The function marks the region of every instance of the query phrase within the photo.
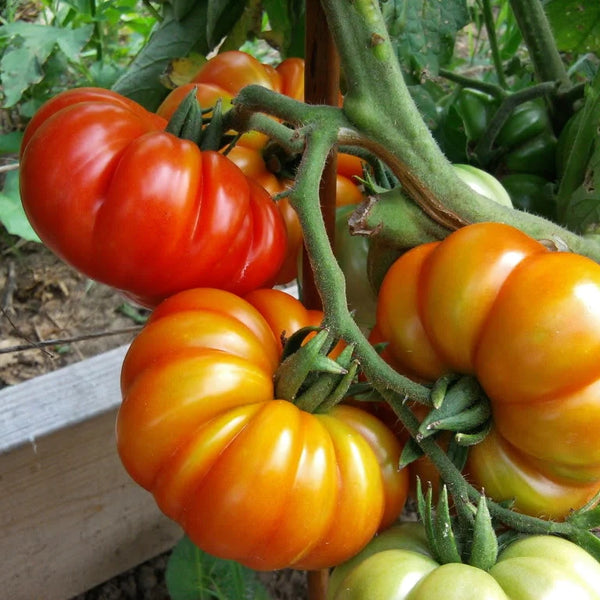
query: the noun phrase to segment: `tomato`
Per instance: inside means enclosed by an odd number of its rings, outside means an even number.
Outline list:
[[[109,90],[84,88],[64,92],[45,104],[28,125],[21,149],[20,183],[23,206],[32,225],[44,243],[60,257],[91,278],[117,288],[144,305],[153,306],[166,297],[181,290],[200,285],[219,287],[242,293],[272,282],[283,261],[286,241],[284,224],[276,207],[264,189],[245,176],[233,162],[217,152],[201,152],[196,145],[165,132],[166,121]]]
[[[304,311],[311,320],[314,315],[285,293],[270,289],[265,297],[255,291],[249,297],[257,307],[227,291],[203,288],[181,292],[160,304],[131,346],[124,361],[121,380],[123,400],[117,419],[117,443],[121,460],[134,481],[150,491],[163,512],[181,525],[195,545],[216,556],[236,560],[254,569],[267,570],[284,568],[315,569],[331,566],[350,558],[366,545],[376,531],[396,519],[405,501],[408,481],[406,472],[397,468],[401,448],[397,438],[378,419],[354,407],[338,406],[325,413],[307,414],[288,401],[274,398],[273,377],[282,349],[278,338],[294,321],[272,309],[287,306],[298,318],[293,326],[303,326]],[[260,312],[267,307],[266,319]]]
[[[187,94],[194,90],[200,106],[206,109],[215,105],[220,98],[224,113],[232,107],[232,99],[247,85],[259,85],[271,90],[285,94],[295,99],[302,100],[304,95],[304,60],[297,58],[290,58],[285,60],[276,68],[261,62],[249,54],[238,50],[230,50],[216,55],[204,64],[189,83],[177,87],[169,93],[157,110],[157,114],[168,120]],[[268,137],[256,131],[246,133],[242,136],[240,144],[260,150],[267,143]]]
[[[559,520],[569,513],[572,507],[583,506],[600,488],[598,482],[575,481],[572,477],[562,477],[559,473],[553,472],[555,466],[546,464],[519,450],[499,434],[496,430],[492,430],[483,441],[472,448],[469,453],[465,473],[468,478],[476,482],[485,482],[485,491],[488,496],[501,500],[514,500],[513,509],[526,514],[536,514],[548,519]],[[419,459],[421,463],[414,466],[422,479],[425,475],[423,468],[432,470],[433,466],[425,460]]]
[[[520,538],[507,546],[500,554],[495,565],[487,571],[462,563],[438,564],[429,552],[421,525],[405,523],[388,530],[375,538],[357,557],[335,569],[330,579],[327,600],[363,600],[376,598],[382,600],[549,600],[569,597],[590,600],[600,600],[600,564],[584,550],[573,543],[559,537],[540,535]]]
[[[387,273],[379,292],[376,324],[398,368],[429,382],[448,372],[476,375],[490,401],[497,435],[523,457],[529,468],[565,490],[559,513],[564,517],[570,508],[578,508],[600,488],[600,448],[596,440],[600,423],[600,368],[597,358],[600,348],[600,266],[588,258],[565,252],[553,252],[514,228],[498,223],[481,223],[462,228],[441,241],[419,246],[400,257]],[[517,462],[503,461],[503,478],[512,482],[503,490],[492,483],[498,476],[492,458],[481,458],[471,474],[478,486],[497,489],[494,499],[517,498],[517,505],[525,512],[541,516],[552,513],[557,517],[558,501],[546,499],[539,493],[536,502]],[[484,446],[474,449],[475,456],[485,453]]]
[[[513,205],[510,196],[501,182],[488,172],[468,164],[454,164],[453,167],[458,176],[477,193],[502,205],[507,206],[512,208]]]

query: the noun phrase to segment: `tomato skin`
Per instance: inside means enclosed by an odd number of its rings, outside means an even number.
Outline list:
[[[254,304],[223,290],[200,288],[174,295],[159,305],[129,349],[123,365],[121,384],[123,400],[117,419],[117,446],[122,462],[134,480],[151,492],[162,511],[182,525],[192,541],[204,550],[219,557],[233,559],[255,569],[268,570],[283,568],[316,569],[336,565],[357,553],[379,529],[393,521],[402,509],[407,495],[407,474],[397,469],[401,447],[395,436],[379,420],[354,407],[339,406],[321,415],[304,412],[290,402],[274,398],[273,376],[281,355],[280,330],[308,325],[317,316],[289,294],[271,289],[253,291],[248,297]],[[281,319],[283,306],[298,319],[294,322]]]
[[[510,544],[500,554],[497,562],[488,572],[462,563],[450,563],[439,565],[415,535],[419,525],[404,529],[408,523],[391,528],[377,537],[354,559],[333,569],[326,600],[363,600],[376,598],[380,600],[551,600],[569,597],[598,600],[600,596],[600,564],[584,550],[571,542],[555,536],[538,536],[523,537]]]
[[[46,245],[63,259],[88,276],[118,289],[144,305],[153,306],[168,296],[184,289],[201,285],[221,287],[240,293],[271,284],[284,258],[286,239],[284,224],[273,202],[261,187],[245,176],[233,162],[216,152],[201,152],[196,145],[165,132],[166,121],[108,90],[84,88],[63,93],[48,102],[28,125],[21,152],[21,193],[23,205],[32,225]]]
[[[481,443],[471,448],[464,474],[475,483],[484,482],[486,494],[498,501],[507,500],[514,501],[513,508],[523,513],[539,516],[549,519],[560,520],[574,507],[583,505],[591,499],[600,488],[599,480],[588,482],[573,480],[571,469],[568,477],[562,477],[556,472],[552,464],[543,464],[515,448],[494,429]]]
[[[384,340],[389,340],[388,352],[399,369],[427,382],[452,371],[476,376],[490,400],[499,444],[475,447],[471,478],[495,499],[516,496],[517,508],[540,517],[551,513],[554,518],[564,518],[570,510],[581,506],[600,486],[600,455],[596,435],[600,422],[600,370],[596,358],[600,350],[600,266],[587,258],[570,253],[552,252],[519,231],[500,223],[481,223],[459,229],[443,241],[417,247],[403,255],[388,271],[380,291],[376,326]],[[553,500],[543,500],[544,488]],[[516,453],[503,451],[509,443]]]

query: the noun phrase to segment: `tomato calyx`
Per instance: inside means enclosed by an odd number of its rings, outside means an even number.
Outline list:
[[[433,384],[430,397],[432,407],[420,423],[415,439],[410,439],[404,448],[401,457],[401,465],[406,466],[423,456],[423,451],[418,443],[424,439],[446,433],[451,435],[447,451],[449,457],[458,469],[462,470],[465,466],[469,447],[480,443],[490,432],[492,425],[492,419],[490,402],[475,377],[449,374],[441,377]]]
[[[307,327],[297,332],[289,339],[284,348],[283,359],[275,375],[275,394],[277,398],[289,400],[305,412],[327,412],[344,398],[357,375],[358,363],[353,357],[354,349],[352,345],[345,346],[335,359],[328,355],[336,343],[329,330]],[[308,340],[309,334],[314,336]]]
[[[231,136],[225,135],[225,121],[222,108],[222,102],[219,98],[215,105],[207,109],[202,109],[196,97],[195,90],[191,90],[186,96],[170,118],[165,131],[172,134],[181,139],[185,139],[193,142],[203,151],[212,150],[217,151],[231,141]]]
[[[487,503],[487,499],[484,494],[480,495],[477,506],[465,499],[468,511],[459,511],[457,517],[451,514],[448,491],[446,485],[442,486],[435,509],[433,505],[433,493],[430,485],[424,494],[419,478],[417,482],[417,504],[419,515],[423,523],[432,554],[439,563],[465,563],[483,570],[488,570],[497,562],[499,544],[494,525]]]
[[[422,439],[441,431],[450,431],[456,433],[457,442],[463,445],[471,445],[482,441],[489,429],[491,422],[491,409],[489,401],[475,377],[466,376],[458,378],[454,381],[446,376],[437,380],[432,389],[432,400],[433,408],[421,422],[418,435]]]

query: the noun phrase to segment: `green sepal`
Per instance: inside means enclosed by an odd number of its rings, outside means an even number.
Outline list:
[[[457,381],[458,376],[452,373],[452,374],[443,375],[434,382],[430,395],[431,402],[434,408],[439,409],[442,405],[451,384]]]
[[[201,108],[196,97],[195,89],[192,89],[185,97],[179,105],[171,117],[164,131],[172,134],[181,139],[189,140],[200,145],[203,134],[203,127],[204,123]]]
[[[409,439],[404,446],[400,455],[398,468],[401,469],[407,466],[424,455],[424,452],[414,439],[410,438]]]
[[[489,402],[482,400],[460,412],[460,413],[443,418],[434,420],[427,424],[425,436],[430,435],[436,431],[443,431],[466,432],[480,427],[488,421],[491,415],[491,410]]]
[[[434,529],[437,542],[438,554],[437,558],[442,564],[453,562],[462,562],[458,541],[455,535],[449,508],[449,500],[447,486],[443,485],[440,491],[437,507],[436,508]]]
[[[498,555],[498,540],[493,525],[492,520],[487,503],[486,497],[482,494],[479,499],[475,516],[470,553],[468,563],[473,566],[484,570],[488,570],[496,563]]]
[[[348,395],[349,389],[358,372],[359,362],[354,359],[348,368],[347,372],[339,381],[337,385],[330,394],[326,397],[324,401],[319,404],[315,412],[326,412],[338,404]]]
[[[315,381],[302,388],[301,392],[294,400],[295,405],[308,412],[324,412],[342,400],[355,377],[358,369],[358,363],[352,360],[354,346],[348,345],[339,355],[337,361],[324,357],[319,357],[317,363],[323,358],[327,358],[328,362],[333,362],[338,368],[338,372],[329,371],[318,376]]]
[[[318,360],[322,368],[323,366],[321,359],[327,358],[322,353],[329,343],[329,339],[330,335],[328,330],[323,329],[314,337],[292,354],[285,359],[280,365],[275,375],[275,397],[282,399],[293,400],[301,388],[310,372],[314,370],[315,364]],[[340,366],[331,359],[326,359],[335,365],[335,369],[339,372]]]
[[[478,444],[484,440],[491,430],[492,426],[492,419],[488,419],[482,426],[474,431],[466,432],[459,432],[455,434],[454,439],[458,445],[469,447]]]
[[[566,520],[570,522],[586,529],[596,528],[600,526],[600,489],[585,504],[576,510],[574,510]]]
[[[455,381],[457,382],[447,388],[443,400],[436,398],[439,406],[431,410],[423,420],[419,428],[419,434],[423,437],[428,437],[436,433],[436,431],[445,428],[439,426],[439,423],[445,422],[449,419],[452,424],[452,419],[461,414],[466,410],[473,406],[477,405],[477,401],[481,396],[481,388],[476,380],[471,377],[463,377]],[[440,391],[446,386],[446,382],[441,382],[438,391]]]
[[[452,462],[458,470],[462,472],[466,464],[469,449],[467,446],[461,445],[456,442],[456,436],[452,436],[447,449],[446,453],[448,457]]]
[[[288,357],[296,353],[304,344],[307,337],[312,333],[321,331],[320,326],[307,326],[298,330],[288,337],[286,337],[286,331],[283,332],[281,341],[283,346],[281,361],[285,361]],[[328,349],[333,348],[333,336],[330,337]],[[323,353],[327,354],[328,350]]]
[[[586,530],[600,528],[600,507],[582,512],[578,511],[574,511],[566,520],[571,523],[577,527]]]
[[[434,521],[432,503],[432,487],[430,483],[428,485],[427,496],[423,494],[422,486],[420,477],[417,477],[416,484],[417,509],[425,530],[428,543],[434,557],[438,557],[439,553],[437,541],[434,529]]]
[[[224,121],[222,107],[222,101],[220,97],[216,102],[213,108],[212,115],[208,124],[203,130],[199,143],[199,147],[203,151],[211,150],[218,151],[222,148],[224,135]]]

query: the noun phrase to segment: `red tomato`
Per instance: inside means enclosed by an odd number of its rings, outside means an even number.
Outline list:
[[[200,285],[220,287],[240,293],[271,283],[283,260],[286,241],[284,224],[273,202],[261,187],[245,176],[233,162],[217,152],[201,152],[196,145],[165,132],[166,121],[128,100],[108,90],[84,88],[62,93],[43,106],[27,127],[21,151],[21,194],[24,208],[35,230],[47,246],[63,259],[88,276],[116,288],[145,305],[152,306],[173,293]]]
[[[401,511],[406,498],[407,474],[397,468],[401,447],[394,435],[376,418],[354,407],[339,406],[324,414],[308,414],[287,401],[274,398],[273,377],[280,353],[279,331],[292,325],[262,318],[260,292],[251,294],[259,308],[223,290],[193,289],[174,296],[160,304],[130,348],[123,364],[121,384],[124,399],[117,418],[117,439],[120,458],[134,480],[152,492],[162,511],[180,524],[194,543],[215,556],[232,559],[255,569],[268,570],[284,568],[319,569],[343,562],[361,549],[378,529],[391,523]],[[294,311],[301,327],[304,308],[294,297],[269,289],[267,307],[301,305]]]
[[[209,108],[222,98],[224,111],[231,109],[231,100],[247,85],[253,84],[262,86],[300,101],[304,101],[304,60],[297,58],[287,58],[275,68],[261,63],[251,55],[238,51],[226,51],[207,61],[191,82],[172,91],[157,110],[158,114],[168,119],[191,90],[195,89],[198,101],[203,108]],[[262,151],[269,138],[258,132],[245,132],[227,155],[246,175],[261,185],[273,196],[279,194],[293,184],[288,178],[281,178],[270,170],[263,159]],[[303,237],[299,222],[287,199],[278,200],[278,207],[286,225],[287,237],[286,258],[275,280],[275,284],[286,284],[297,277]],[[338,157],[338,175],[336,183],[337,205],[357,204],[363,200],[362,193],[351,178],[362,175],[362,161],[356,156],[340,153]]]
[[[498,500],[516,497],[519,509],[537,515],[565,516],[570,508],[578,508],[600,488],[600,447],[596,439],[600,423],[600,267],[590,259],[571,253],[552,252],[517,229],[498,223],[481,223],[459,229],[443,241],[420,246],[404,254],[389,270],[380,289],[376,325],[389,344],[388,349],[398,367],[430,382],[446,372],[475,374],[490,399],[497,434],[472,450],[471,474],[475,482]],[[531,476],[523,473],[535,473],[545,489],[555,490],[547,495],[531,483]]]

